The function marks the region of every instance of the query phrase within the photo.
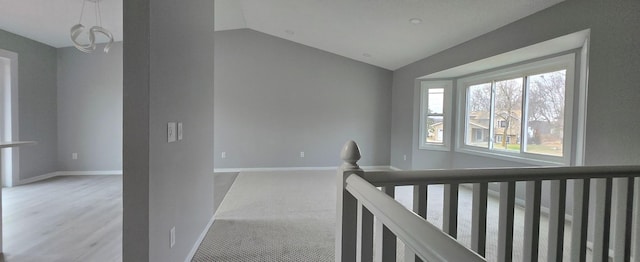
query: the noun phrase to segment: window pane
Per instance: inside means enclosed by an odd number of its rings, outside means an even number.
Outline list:
[[[488,148],[489,144],[490,132],[489,132],[491,100],[491,83],[485,83],[483,84],[473,85],[468,87],[467,92],[467,103],[465,139],[466,145]]]
[[[428,116],[427,119],[426,123],[427,135],[426,142],[429,143],[443,143],[444,127],[443,117],[441,116]]]
[[[444,88],[430,88],[428,92],[428,114],[443,114],[444,92]]]
[[[563,156],[563,141],[564,117],[565,95],[566,70],[561,70],[553,72],[529,76],[528,79],[529,84],[528,95],[527,128],[527,143],[526,152],[546,155],[559,156]]]
[[[522,78],[511,79],[495,82],[495,98],[494,121],[494,140],[493,149],[502,150],[520,151],[521,131],[522,101],[522,94],[523,82]]]

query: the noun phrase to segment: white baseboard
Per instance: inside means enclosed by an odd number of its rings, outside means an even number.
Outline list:
[[[85,175],[122,175],[124,171],[120,170],[104,170],[102,171],[59,171],[57,172],[59,176],[66,176]]]
[[[36,182],[39,181],[54,177],[59,176],[58,172],[53,172],[49,173],[34,177],[24,179],[20,179],[17,184],[18,186]]]
[[[185,262],[191,262],[197,251],[202,242],[206,236],[215,219],[215,215],[213,215],[203,231],[202,232],[187,256],[185,260]]]
[[[235,172],[258,172],[279,171],[301,171],[324,170],[337,170],[337,167],[274,167],[270,168],[214,168],[214,173]]]
[[[516,197],[515,200],[515,205],[519,206],[523,208],[526,206],[526,201],[523,199]],[[488,189],[488,195],[499,199],[501,194],[497,191],[493,191],[495,190]],[[550,209],[547,207],[541,205],[540,210],[541,214],[549,216],[550,214]],[[568,214],[565,214],[565,221],[570,222],[574,221],[573,220],[573,216]],[[462,184],[461,186],[465,187],[471,190],[472,190],[472,184]]]
[[[390,169],[394,171],[404,171],[401,169],[393,166],[389,166]]]
[[[589,252],[593,252],[594,247],[593,245],[593,241],[589,241],[589,239],[586,243],[588,253]],[[614,249],[610,248],[609,251],[608,256],[609,254],[609,261],[610,261],[615,257],[614,253]],[[631,256],[630,259],[630,261],[635,261],[633,256]]]
[[[391,166],[361,166],[362,169],[366,171],[392,171],[393,169],[392,170]]]
[[[17,185],[23,185],[28,184],[47,179],[54,177],[63,176],[91,175],[122,175],[122,170],[108,170],[104,171],[58,171],[49,173],[34,177],[19,180]]]
[[[233,172],[258,172],[281,171],[314,171],[333,170],[337,170],[339,166],[332,166],[330,167],[282,167],[260,168],[218,168],[214,169],[214,173]],[[391,166],[360,166],[364,170],[393,170]]]

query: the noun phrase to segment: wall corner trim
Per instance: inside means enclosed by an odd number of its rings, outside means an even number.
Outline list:
[[[210,228],[214,222],[215,218],[215,214],[214,214],[199,236],[191,250],[185,259],[185,262],[191,262],[202,242],[206,236],[206,235],[210,229]]]

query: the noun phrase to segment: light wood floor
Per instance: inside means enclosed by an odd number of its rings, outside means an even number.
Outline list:
[[[121,261],[122,237],[122,176],[61,176],[32,184],[11,188],[3,188],[3,237],[5,262],[73,261],[106,261]]]

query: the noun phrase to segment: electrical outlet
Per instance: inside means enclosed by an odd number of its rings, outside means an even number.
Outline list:
[[[221,158],[224,159],[225,159],[227,155],[226,156],[226,152],[222,152],[221,154]]]
[[[77,160],[78,158],[78,153],[72,153],[72,158],[73,160]]]
[[[170,231],[170,247],[173,248],[175,244],[175,227],[172,227]]]
[[[178,122],[177,125],[177,140],[182,140],[183,138],[183,124],[182,122]]]
[[[300,157],[303,158],[305,157],[305,152],[303,151],[300,152]]]
[[[176,123],[174,122],[169,122],[167,126],[167,142],[175,142],[176,140]]]
[[[406,153],[403,157],[404,161],[408,160],[407,159],[407,157]]]

